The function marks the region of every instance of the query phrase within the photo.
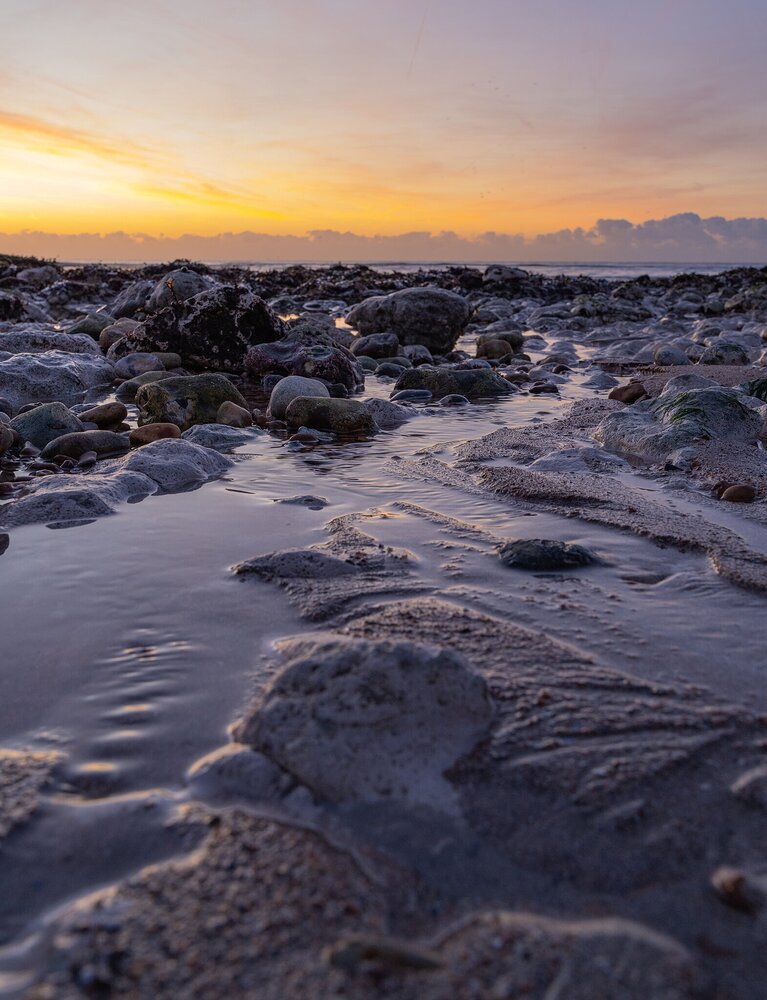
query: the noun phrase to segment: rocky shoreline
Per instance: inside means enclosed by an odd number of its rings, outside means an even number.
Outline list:
[[[195,763],[159,813],[190,850],[38,918],[29,967],[1,995],[35,998],[259,996],[473,998],[497,997],[757,1000],[767,971],[762,944],[767,920],[767,719],[747,698],[716,694],[693,679],[659,680],[663,663],[642,663],[642,631],[609,624],[623,590],[655,594],[674,574],[625,564],[618,539],[641,539],[664,565],[701,557],[695,586],[731,588],[756,646],[767,631],[758,613],[767,583],[767,268],[627,280],[548,278],[507,266],[380,272],[360,265],[261,271],[180,262],[131,270],[0,258],[0,566],[13,555],[15,534],[42,525],[83,527],[136,501],[234,479],[248,449],[271,446],[331,465],[378,437],[390,442],[381,466],[392,481],[423,486],[423,503],[401,497],[326,519],[321,485],[308,476],[290,506],[317,512],[325,528],[322,542],[259,549],[220,569],[246,591],[283,595],[306,629],[275,644],[223,746]],[[0,843],[33,834],[39,804],[62,796],[62,754],[31,745],[0,756]],[[433,497],[441,489],[524,516],[552,517],[573,526],[567,538],[519,533],[440,512]],[[616,634],[625,672],[573,640],[593,628]],[[497,426],[467,439],[461,420],[485,407]],[[416,428],[421,447],[398,454],[397,443]],[[598,545],[581,540],[578,525],[602,532]],[[681,574],[670,607],[687,599]],[[733,633],[732,658],[746,656]]]

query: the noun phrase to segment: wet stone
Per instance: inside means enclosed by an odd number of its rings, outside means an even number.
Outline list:
[[[498,554],[503,564],[511,568],[535,571],[550,571],[571,569],[590,565],[598,561],[595,555],[581,545],[554,540],[544,539],[522,539],[505,543],[499,550]]]

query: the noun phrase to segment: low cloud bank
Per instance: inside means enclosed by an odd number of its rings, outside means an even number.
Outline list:
[[[452,232],[414,232],[391,236],[366,236],[331,230],[314,230],[303,236],[281,236],[250,232],[226,233],[210,237],[186,235],[175,238],[124,233],[66,235],[29,231],[13,234],[0,233],[0,252],[42,256],[65,260],[146,261],[185,258],[209,261],[287,262],[292,261],[332,262],[339,261],[390,262],[418,261],[473,262],[658,262],[681,263],[767,263],[767,218],[702,218],[692,212],[636,224],[620,219],[601,219],[590,229],[566,229],[529,238],[519,235],[488,232],[471,239]]]

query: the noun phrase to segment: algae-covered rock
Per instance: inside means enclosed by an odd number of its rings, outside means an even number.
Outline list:
[[[231,382],[223,375],[215,373],[192,376],[174,376],[141,386],[136,393],[135,401],[140,410],[139,424],[158,423],[174,423],[183,430],[200,423],[214,423],[221,404],[228,401],[247,409],[247,402]]]

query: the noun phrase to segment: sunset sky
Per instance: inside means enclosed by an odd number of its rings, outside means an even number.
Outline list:
[[[325,228],[367,235],[450,230],[469,237],[487,231],[531,235],[593,224],[598,218],[642,220],[689,212],[730,218],[767,216],[767,2],[754,0],[442,0],[71,0],[0,0],[0,232],[208,234],[249,230],[267,234],[299,234]]]

